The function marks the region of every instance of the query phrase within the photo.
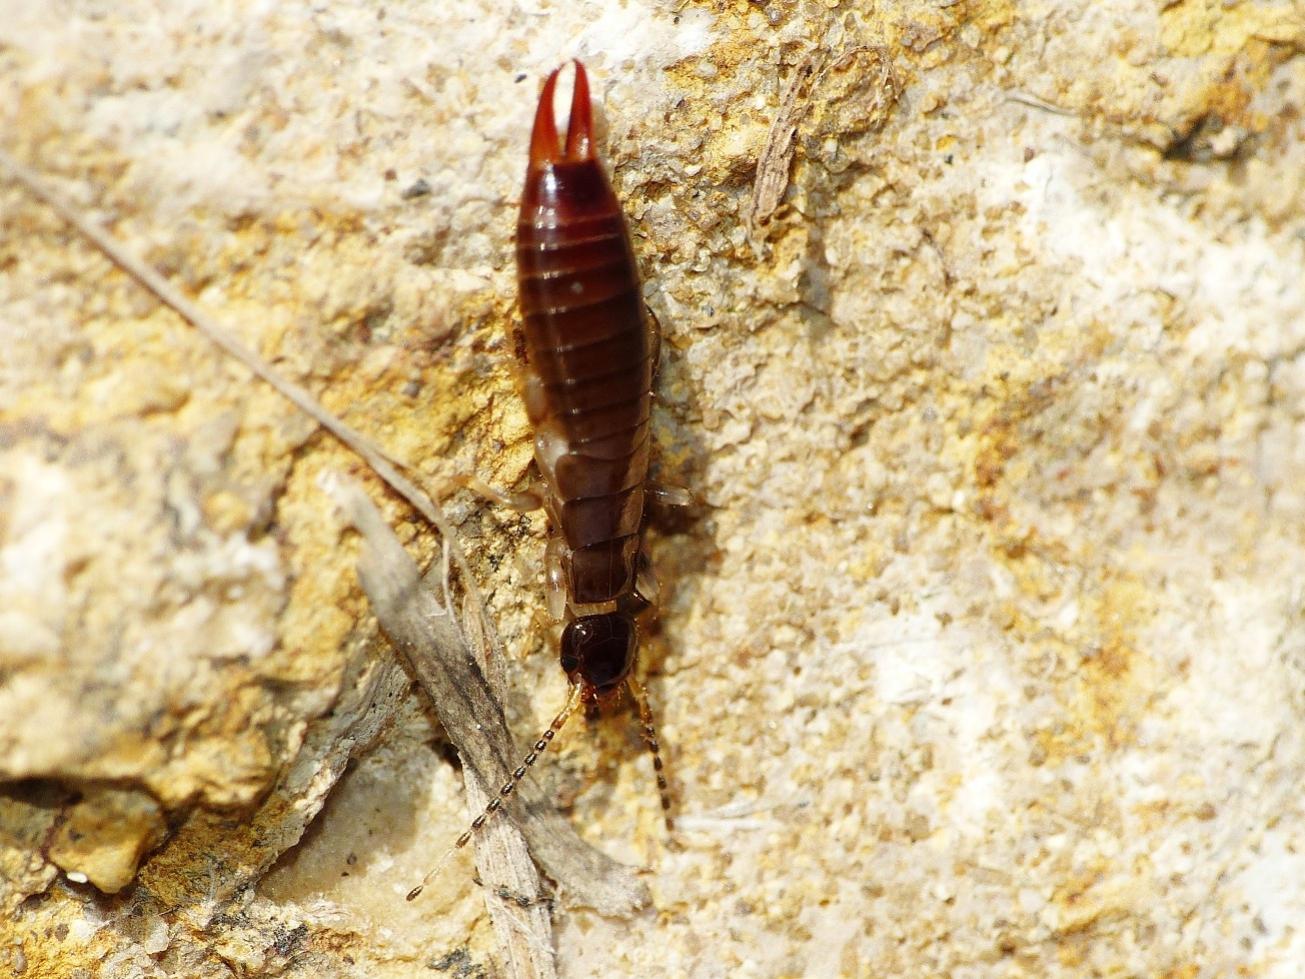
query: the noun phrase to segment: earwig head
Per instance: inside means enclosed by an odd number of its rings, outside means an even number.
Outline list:
[[[593,118],[591,101],[586,71],[582,63],[575,60],[575,77],[564,151],[560,145],[553,105],[555,87],[560,68],[553,71],[548,77],[542,90],[532,132],[530,148],[530,168],[535,169],[557,162],[579,162],[593,159]]]
[[[571,682],[580,685],[585,703],[594,704],[608,700],[617,694],[633,669],[637,652],[638,636],[634,621],[625,613],[605,613],[580,617],[567,624],[561,640],[561,664]]]

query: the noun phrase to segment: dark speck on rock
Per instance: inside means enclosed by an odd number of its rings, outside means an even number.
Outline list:
[[[401,192],[401,198],[405,200],[409,200],[425,196],[431,192],[431,188],[429,184],[426,180],[420,178]]]

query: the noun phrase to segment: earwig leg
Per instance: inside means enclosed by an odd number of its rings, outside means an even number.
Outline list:
[[[646,692],[640,683],[632,677],[626,682],[639,710],[642,736],[653,758],[653,762],[666,829],[670,833],[674,831],[671,796],[653,720],[652,712]]]
[[[660,321],[653,309],[645,303],[644,307],[647,335],[652,364],[653,376],[655,381],[660,368],[660,361],[662,337],[662,331]]]
[[[494,488],[476,476],[463,474],[452,478],[451,483],[469,490],[487,500],[501,506],[523,513],[532,512],[543,508],[544,504],[543,480],[534,479],[528,489],[520,492],[506,491]]]
[[[561,621],[564,615],[568,595],[565,567],[566,545],[560,534],[552,534],[547,542],[545,554],[545,581],[547,606],[549,615],[554,622]]]
[[[690,491],[684,487],[668,486],[649,484],[645,489],[645,496],[654,502],[664,506],[677,507],[686,507],[698,505],[702,502]]]
[[[653,568],[646,541],[641,545],[638,557],[635,585],[635,595],[646,607],[656,608],[659,604],[660,592],[660,586]]]
[[[548,636],[555,631],[558,621],[554,619],[544,610],[535,607],[530,614],[530,627],[537,635]]]

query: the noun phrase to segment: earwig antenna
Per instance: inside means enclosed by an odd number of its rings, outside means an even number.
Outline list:
[[[534,743],[531,750],[481,813],[473,820],[469,826],[445,852],[436,864],[406,896],[407,901],[414,901],[434,877],[440,873],[450,857],[459,849],[464,847],[493,814],[499,811],[532,766],[553,740],[579,705],[581,689],[577,684],[570,687],[566,705],[554,718],[548,727]]]
[[[639,709],[642,736],[653,758],[653,764],[667,832],[673,832],[674,828],[671,797],[653,721],[653,717],[646,691],[636,679],[630,677],[626,683]]]

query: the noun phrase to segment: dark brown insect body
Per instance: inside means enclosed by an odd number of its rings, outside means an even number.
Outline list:
[[[623,214],[592,147],[592,115],[585,71],[578,63],[565,147],[561,146],[552,110],[557,71],[546,80],[537,112],[517,234],[517,266],[526,355],[524,392],[528,416],[535,433],[535,460],[545,486],[545,504],[555,536],[550,546],[550,585],[564,596],[565,629],[561,649],[562,665],[588,705],[618,692],[633,669],[638,638],[633,616],[649,604],[636,592],[648,459],[654,340],[641,295],[636,265]]]
[[[592,113],[586,72],[578,60],[565,146],[560,142],[552,108],[558,70],[547,77],[536,113],[516,241],[519,295],[524,337],[523,394],[535,438],[535,461],[543,483],[542,502],[552,526],[547,558],[550,611],[565,622],[559,656],[572,688],[568,702],[497,794],[454,845],[461,848],[503,803],[580,703],[593,711],[629,690],[639,708],[643,737],[652,753],[667,826],[671,826],[669,793],[646,695],[634,674],[639,634],[636,618],[651,607],[652,579],[643,550],[642,530],[649,455],[649,426],[657,337],[642,302],[637,268],[623,214],[592,146]]]

